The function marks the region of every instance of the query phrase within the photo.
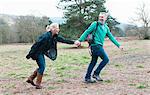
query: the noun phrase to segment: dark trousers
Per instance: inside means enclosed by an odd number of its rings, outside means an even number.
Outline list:
[[[102,60],[99,65],[94,72],[95,75],[99,75],[101,71],[109,61],[109,59],[106,53],[103,48],[103,46],[99,45],[95,45],[97,46],[92,46],[91,49],[92,56],[91,63],[89,64],[85,78],[88,79],[92,78],[91,77],[91,74],[93,70],[93,69],[95,66],[97,62],[98,57],[100,57]]]
[[[45,68],[45,61],[44,54],[40,53],[41,54],[38,54],[36,61],[38,65],[39,69],[38,67],[38,74],[39,72],[42,76],[43,75]]]

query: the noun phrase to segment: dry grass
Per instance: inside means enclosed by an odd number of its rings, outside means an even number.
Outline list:
[[[104,47],[110,58],[110,62],[102,73],[102,77],[105,81],[103,82],[92,84],[87,84],[83,83],[83,78],[85,74],[88,65],[90,61],[90,56],[87,48],[74,48],[74,46],[63,44],[58,44],[58,57],[56,61],[52,61],[46,58],[46,70],[44,76],[42,85],[45,87],[41,90],[37,90],[33,87],[25,82],[26,79],[32,72],[37,66],[34,61],[25,59],[25,57],[29,50],[31,46],[30,44],[23,44],[1,45],[0,48],[0,73],[1,71],[0,78],[0,95],[149,95],[150,91],[150,78],[149,80],[150,74],[150,40],[136,40],[128,41],[126,40],[122,41],[121,39],[121,43],[124,47],[125,51],[121,51],[113,45],[110,41],[106,41],[105,45]],[[88,45],[84,42],[83,45],[85,47]],[[98,63],[101,61],[99,58]]]

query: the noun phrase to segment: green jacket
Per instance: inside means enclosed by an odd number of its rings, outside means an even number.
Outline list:
[[[121,45],[118,43],[118,42],[111,33],[109,27],[108,28],[107,24],[102,25],[100,24],[102,23],[98,22],[98,26],[96,31],[95,31],[97,22],[98,21],[95,21],[88,27],[89,28],[85,30],[83,34],[82,34],[78,40],[81,42],[85,41],[88,35],[91,33],[95,35],[94,40],[94,43],[90,45],[93,46],[98,45],[99,44],[103,46],[106,35],[107,35],[112,42],[118,47]],[[95,34],[93,33],[95,32]]]

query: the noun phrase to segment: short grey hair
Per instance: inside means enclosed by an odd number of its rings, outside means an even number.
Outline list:
[[[100,12],[99,15],[100,16],[108,17],[109,15],[109,13],[105,12]]]

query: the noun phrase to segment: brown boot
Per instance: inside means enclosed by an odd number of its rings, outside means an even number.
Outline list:
[[[32,84],[30,85],[36,86],[34,82],[32,81],[36,78],[37,74],[37,69],[36,69],[31,76],[30,76],[26,82]]]
[[[42,75],[38,73],[37,72],[37,76],[36,85],[36,89],[42,89],[42,88],[41,84],[43,75]]]

